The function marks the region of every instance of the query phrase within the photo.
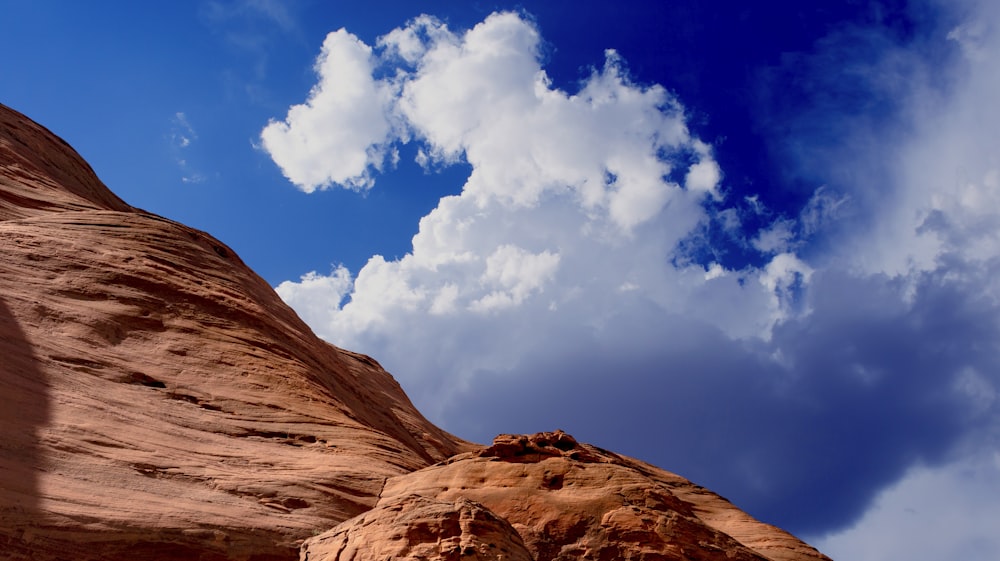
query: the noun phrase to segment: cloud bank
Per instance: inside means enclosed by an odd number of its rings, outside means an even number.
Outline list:
[[[377,357],[432,419],[468,439],[487,440],[496,433],[564,428],[580,438],[652,461],[717,490],[758,516],[800,533],[818,535],[851,525],[879,492],[918,465],[949,466],[970,449],[996,445],[998,361],[998,178],[998,141],[997,76],[984,53],[999,53],[994,35],[957,27],[933,45],[953,70],[946,89],[930,87],[912,42],[862,29],[836,36],[793,63],[808,77],[832,51],[862,61],[876,54],[912,87],[884,93],[895,113],[878,128],[861,121],[844,124],[845,144],[866,142],[862,152],[837,152],[822,138],[800,133],[804,150],[782,156],[826,176],[797,216],[779,216],[759,231],[745,231],[741,224],[768,211],[753,193],[730,193],[710,146],[689,131],[682,104],[663,87],[636,82],[614,50],[572,92],[555,88],[542,68],[539,30],[520,14],[498,12],[469,31],[457,32],[430,16],[418,17],[368,46],[344,29],[329,34],[315,68],[320,79],[305,102],[263,129],[263,145],[288,178],[306,193],[329,188],[370,189],[395,163],[401,143],[417,144],[418,163],[430,170],[463,161],[472,170],[460,194],[443,198],[420,222],[409,253],[396,260],[376,255],[356,274],[343,267],[282,283],[276,290],[323,338]],[[758,265],[729,264],[708,229],[722,228],[729,243],[756,253]],[[867,96],[885,84],[874,78],[856,86]],[[822,117],[801,112],[781,117],[794,124]],[[848,182],[836,166],[858,170]],[[833,109],[825,118],[844,123]]]

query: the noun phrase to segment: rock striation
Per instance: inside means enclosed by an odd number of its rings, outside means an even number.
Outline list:
[[[395,380],[371,358],[323,343],[231,249],[210,235],[132,207],[115,196],[65,142],[19,113],[0,105],[0,559],[43,561],[196,560],[503,559],[592,559],[819,560],[827,558],[783,531],[758,522],[713,493],[658,468],[581,443],[561,432],[499,437],[489,448],[466,442],[434,426],[415,409]]]
[[[393,378],[368,357],[338,349],[322,341],[226,245],[204,233],[126,205],[105,188],[84,161],[50,132],[7,108],[0,109],[0,401],[0,557],[8,559],[287,559],[296,557],[300,540],[373,507],[385,479],[433,464],[471,446],[436,428],[418,413]]]

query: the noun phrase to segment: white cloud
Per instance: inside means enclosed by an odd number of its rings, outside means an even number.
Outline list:
[[[519,306],[531,293],[539,292],[544,285],[551,280],[559,264],[559,255],[544,251],[538,254],[532,254],[514,245],[501,245],[486,260],[486,266],[479,283],[494,290],[469,305],[470,310],[485,312]]]
[[[386,84],[377,82],[372,76],[373,64],[371,48],[349,33],[342,29],[327,35],[315,68],[320,80],[313,88],[306,103],[290,107],[286,120],[270,122],[261,134],[262,144],[290,181],[306,192],[327,188],[335,184],[358,190],[368,189],[374,184],[370,169],[381,169],[387,154],[386,144],[392,128],[388,108],[391,92]]]
[[[694,146],[700,157],[699,161],[690,167],[686,175],[685,184],[688,189],[695,191],[702,191],[712,194],[717,200],[722,198],[717,189],[720,182],[722,174],[719,166],[710,156],[710,148],[700,141],[695,141]]]
[[[755,238],[751,242],[752,246],[761,252],[770,254],[786,252],[791,249],[796,237],[794,230],[795,222],[788,220],[777,220],[768,227],[761,230]]]
[[[350,293],[352,282],[349,271],[344,266],[337,266],[328,277],[312,272],[302,276],[298,282],[286,281],[278,285],[275,289],[285,302],[297,309],[300,317],[309,324],[317,328],[322,326],[328,310],[336,309],[340,307],[345,297]]]
[[[760,283],[765,286],[770,297],[771,305],[771,316],[777,321],[797,316],[801,310],[795,309],[803,300],[799,295],[805,289],[814,270],[792,253],[782,253],[777,255],[768,263],[759,279]]]
[[[422,166],[465,160],[473,169],[460,195],[446,197],[420,222],[411,253],[393,261],[376,255],[361,269],[345,295],[341,269],[335,272],[327,298],[304,289],[320,287],[323,276],[311,273],[299,283],[283,282],[278,292],[309,317],[319,333],[338,344],[374,354],[408,385],[415,400],[432,414],[456,405],[447,398],[474,380],[477,371],[511,369],[519,357],[549,340],[570,339],[582,328],[600,331],[625,300],[714,326],[736,337],[763,337],[788,311],[786,278],[794,268],[725,275],[718,265],[709,275],[699,264],[671,265],[678,243],[705,220],[705,197],[719,199],[722,174],[709,145],[689,135],[681,105],[663,87],[632,84],[617,53],[608,50],[603,66],[595,69],[574,94],[554,89],[539,62],[539,33],[531,23],[512,13],[499,13],[460,35],[425,15],[379,39],[377,54],[341,29],[328,37],[318,64],[321,80],[305,105],[292,108],[287,125],[272,122],[263,133],[266,145],[289,176],[330,165],[325,152],[296,149],[293,172],[270,137],[279,131],[301,145],[340,146],[342,151],[354,149],[356,164],[338,177],[359,176],[369,186],[372,146],[384,151],[388,134],[403,142],[418,141]],[[360,126],[376,132],[345,139],[334,123],[367,111],[374,116]],[[720,304],[707,313],[692,302],[717,291]],[[332,52],[345,50],[350,63],[331,64]],[[375,80],[371,73],[378,64],[389,78]],[[326,95],[347,90],[378,95]],[[385,115],[401,119],[391,126]]]
[[[331,308],[322,333],[342,344],[365,347],[366,330],[397,330],[405,313],[436,314],[539,307],[609,304],[604,290],[624,286],[668,310],[682,309],[689,294],[705,282],[704,269],[678,270],[668,263],[675,245],[705,218],[701,202],[706,195],[717,198],[721,172],[708,145],[689,135],[680,105],[660,86],[645,87],[632,84],[614,50],[574,95],[553,89],[539,63],[537,28],[514,13],[495,14],[461,36],[425,15],[379,39],[381,58],[343,30],[330,34],[317,64],[321,78],[306,104],[291,108],[287,124],[273,122],[263,131],[265,145],[292,180],[307,189],[323,180],[303,180],[307,174],[341,183],[350,175],[370,186],[370,155],[384,150],[389,133],[406,142],[412,137],[423,144],[418,158],[445,163],[464,158],[473,169],[460,195],[446,198],[421,221],[410,254],[393,262],[376,256],[358,273],[349,302]],[[332,146],[355,155],[347,171],[337,174],[313,171],[330,166]],[[376,132],[346,137],[334,123],[360,116],[364,123],[352,128]],[[403,61],[391,78],[379,81],[371,77],[375,65]],[[282,158],[289,137],[298,146],[328,146],[323,150],[294,149],[294,166]],[[389,114],[400,116],[406,129],[389,125]],[[687,287],[677,290],[670,277],[684,277]],[[348,61],[332,64],[335,51]],[[756,329],[764,332],[771,326],[764,320]],[[683,177],[685,188],[668,178]],[[757,282],[739,290],[752,293]]]

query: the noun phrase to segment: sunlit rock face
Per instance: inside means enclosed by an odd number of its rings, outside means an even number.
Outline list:
[[[15,560],[250,560],[423,558],[428,559],[602,559],[809,560],[826,558],[785,532],[756,521],[716,495],[666,471],[576,441],[562,432],[500,437],[489,448],[465,442],[435,427],[417,412],[394,379],[372,359],[323,343],[231,249],[207,234],[129,206],[111,193],[67,143],[13,110],[0,105],[0,558]]]
[[[368,560],[403,557],[417,559],[589,559],[702,560],[706,561],[825,560],[826,556],[779,529],[756,521],[719,496],[683,478],[650,465],[575,441],[561,431],[528,435],[500,435],[489,448],[454,456],[443,463],[388,480],[376,508],[304,543],[303,561]],[[411,513],[440,511],[453,521],[449,529],[434,527],[425,515]],[[467,526],[481,528],[479,532],[466,530]]]
[[[109,191],[71,148],[46,130],[5,107],[0,112],[0,453],[0,557],[43,559],[286,559],[296,557],[300,540],[373,507],[385,479],[424,467],[470,447],[428,423],[412,406],[396,382],[370,358],[338,349],[320,340],[233,251],[209,235],[128,206]]]

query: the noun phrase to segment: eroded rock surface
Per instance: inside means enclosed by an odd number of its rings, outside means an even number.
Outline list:
[[[675,561],[702,561],[827,560],[822,554],[778,528],[754,520],[724,499],[680,477],[650,465],[575,441],[572,437],[560,431],[530,435],[500,435],[489,448],[456,456],[440,464],[388,480],[376,509],[303,544],[303,561],[341,561],[380,558],[372,556],[353,557],[352,544],[366,544],[367,551],[375,551],[370,544],[384,542],[386,534],[372,519],[396,529],[403,536],[415,525],[399,516],[379,514],[420,497],[441,506],[458,501],[470,501],[509,523],[522,539],[532,559],[540,561],[580,559],[606,560],[623,559]],[[426,553],[423,559],[453,559],[454,548],[438,554]]]
[[[340,560],[367,561],[382,561],[386,559],[416,559],[459,561],[530,561],[534,559],[518,533],[508,522],[480,504],[461,497],[453,501],[441,501],[418,495],[403,495],[380,502],[374,509],[338,526],[333,530],[310,540],[302,555],[303,561],[331,561]]]
[[[232,250],[207,234],[133,208],[113,196],[79,157],[52,133],[0,105],[0,467],[0,559],[295,559],[300,540],[372,508],[386,478],[428,466],[471,446],[434,427],[415,410],[396,382],[373,359],[338,349],[320,340]]]
[[[757,521],[713,493],[667,471],[584,444],[561,432],[500,436],[489,448],[464,442],[435,427],[417,412],[396,382],[372,359],[323,343],[229,247],[205,233],[131,207],[111,193],[70,146],[25,117],[0,104],[0,559],[41,561],[222,560],[242,561],[408,559],[645,559],[809,561],[827,559],[787,533]]]

